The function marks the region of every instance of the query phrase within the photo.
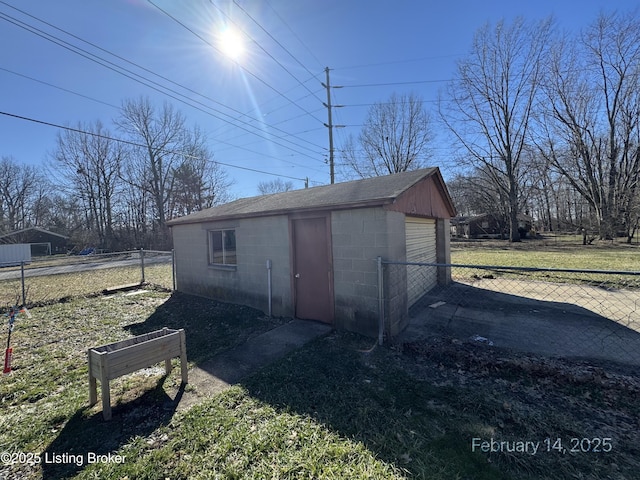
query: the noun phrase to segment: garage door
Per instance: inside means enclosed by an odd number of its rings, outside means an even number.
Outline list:
[[[436,224],[434,219],[429,219],[406,216],[405,222],[407,262],[436,263]],[[413,305],[421,296],[436,285],[437,281],[437,267],[411,266],[407,266],[408,298],[408,302],[409,306]]]

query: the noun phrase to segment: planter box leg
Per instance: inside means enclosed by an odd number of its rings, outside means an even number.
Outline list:
[[[94,406],[97,402],[97,384],[96,379],[91,373],[91,365],[90,350],[88,351],[89,375],[89,406]]]
[[[103,412],[103,418],[106,420],[111,420],[112,416],[110,401],[110,391],[109,380],[103,379],[101,382],[102,406]]]
[[[103,415],[104,420],[111,420],[112,414],[110,402],[110,371],[106,355],[100,356],[101,390],[102,399]]]
[[[182,383],[186,385],[188,382],[188,370],[186,350],[186,337],[185,333],[182,329],[180,332],[181,350],[180,360],[181,364],[181,373]]]
[[[188,383],[188,372],[186,354],[182,354],[180,358],[181,364],[181,377],[183,385]]]
[[[89,406],[94,406],[97,402],[97,382],[95,378],[96,377],[94,377],[90,375],[89,382]]]

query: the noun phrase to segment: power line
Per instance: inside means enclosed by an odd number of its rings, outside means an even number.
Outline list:
[[[279,46],[286,52],[304,69],[311,75],[311,79],[316,78],[319,74],[314,74],[294,55],[268,31],[251,15],[240,5],[234,0],[233,3]],[[312,91],[305,85],[308,80],[302,82],[268,52],[254,39],[242,29],[241,29],[245,35],[249,38],[270,57],[297,81],[301,85],[310,93],[295,102],[297,102],[310,96],[314,96],[319,102],[323,101]],[[290,31],[315,59],[319,62],[315,56],[289,26],[275,10],[271,4],[269,6]],[[211,3],[219,12],[236,25],[224,11],[210,0]],[[289,119],[283,120],[272,125],[277,125],[291,121],[302,116],[302,115]],[[266,113],[265,116],[285,107],[283,106]]]
[[[305,110],[302,106],[298,105],[277,89],[237,62],[236,65],[251,76],[286,100],[293,105],[302,110],[316,120],[322,122]],[[199,34],[166,11],[157,5],[151,0],[146,0],[152,5],[165,15],[190,32],[206,44],[215,50],[221,53],[218,48]]]
[[[297,78],[294,74],[243,29],[239,27],[223,10],[210,0],[210,3],[226,18],[240,30],[242,31],[244,35],[252,41],[284,70],[302,86],[307,90],[308,94],[294,102],[283,93],[274,89],[278,95],[286,99],[289,103],[293,103],[305,113],[300,115],[271,125],[272,127],[291,121],[304,115],[308,115],[317,120],[321,121],[310,111],[301,107],[299,101],[312,96],[321,101],[314,91],[305,85],[307,81],[303,82]],[[314,78],[317,77],[307,68],[288,50],[256,20],[244,9],[234,1],[234,4],[260,28],[275,42],[282,48]],[[171,18],[214,49],[219,50],[204,39],[192,29],[188,27],[164,10],[156,5],[151,0],[147,0],[154,6],[163,13]],[[317,147],[324,149],[325,147],[320,146],[311,142],[307,142]],[[272,113],[284,107],[280,107],[267,113],[268,114]],[[251,74],[251,72],[240,66],[244,70]]]
[[[113,141],[141,148],[147,148],[147,146],[136,142],[87,131],[81,129],[70,127],[32,118],[6,112],[0,110],[0,114],[9,117],[56,128]],[[263,174],[281,177],[295,180],[306,181],[306,179],[288,176],[251,168],[247,167],[243,167],[226,163],[211,159],[212,162],[220,165]],[[203,159],[201,157],[183,152],[161,149],[160,152],[172,154],[180,155],[186,158]]]
[[[369,106],[388,105],[406,105],[412,102],[376,102],[374,103],[369,103],[347,104],[343,104],[344,107],[365,107]],[[440,100],[426,100],[422,99],[421,102],[424,103],[440,103]],[[448,100],[442,100],[442,102],[451,102]]]
[[[46,82],[0,67],[0,70],[49,86],[73,94],[111,107],[119,110],[120,107],[102,101],[58,86],[50,83]],[[325,173],[317,169],[303,165],[278,157],[266,154],[265,153],[249,149],[244,146],[235,145],[226,141],[218,140],[220,143],[225,144],[233,148],[235,148],[248,151],[248,152],[258,154],[264,157],[272,158],[297,166],[310,169],[319,173]],[[307,133],[307,131],[299,133]],[[318,130],[322,128],[323,127],[319,127]],[[292,135],[298,135],[297,133]]]
[[[306,116],[306,113],[301,113],[297,115],[274,123],[268,125],[273,128],[279,125],[290,122],[302,117]],[[274,109],[263,113],[262,115],[266,117],[282,109],[287,107],[287,105],[282,105]],[[326,147],[308,141],[308,143],[315,146],[325,151]],[[255,107],[254,109],[250,110],[250,112],[259,111],[260,107],[269,102],[270,101],[266,101],[260,106]],[[308,94],[295,100],[297,102],[306,99],[312,95]],[[312,113],[322,111],[324,110],[323,106],[315,110],[312,110]],[[239,138],[245,135],[243,133],[232,138]],[[220,127],[216,130],[220,130],[225,127]],[[289,134],[292,135],[298,135],[296,134]]]
[[[281,105],[263,113],[259,110],[265,105],[280,97],[273,97],[265,101],[244,113],[249,114],[258,111],[264,117],[268,116],[278,111],[288,107],[288,104]],[[301,113],[293,117],[288,118],[272,124],[271,126],[279,125],[286,123],[304,116],[306,116],[306,113]],[[303,82],[306,83],[318,78],[322,73],[312,74],[312,76]],[[311,96],[311,94],[307,94],[303,96],[292,100],[297,103]],[[297,88],[297,85],[285,91],[284,93],[289,93]],[[307,142],[313,145],[324,150],[326,147],[315,144],[312,142]],[[324,108],[319,108],[310,112],[313,113],[324,110]],[[319,90],[315,92],[313,93],[318,93]],[[222,128],[221,126],[218,130]]]
[[[312,75],[314,74],[271,34],[241,6],[237,2],[236,0],[233,0],[234,5],[238,8],[249,18],[266,34],[279,46],[286,52],[305,70]],[[315,93],[313,92],[281,63],[272,55],[259,43],[243,31],[254,43],[279,65],[300,84],[304,88],[313,95],[315,96]],[[210,0],[211,3],[228,18],[232,21],[225,13]],[[316,96],[316,99],[321,102],[322,100]]]
[[[364,68],[382,66],[411,63],[421,62],[427,60],[431,60],[445,58],[452,58],[464,56],[466,54],[449,54],[447,55],[441,55],[425,57],[418,58],[414,59],[400,60],[396,60],[384,62],[356,65],[340,67],[336,67],[335,70],[347,70]]]
[[[342,117],[341,112],[341,108],[336,108],[335,112],[337,121],[341,128],[337,128],[337,135],[335,136],[339,137],[339,139],[341,144],[344,144],[346,140],[343,134],[342,133],[342,129],[345,125],[343,121],[341,119]],[[344,105],[339,102],[336,94],[336,90],[334,90],[333,93],[334,98],[336,101],[337,106],[344,107],[346,106]]]
[[[212,111],[255,129],[250,123],[233,117],[225,112],[223,112],[141,75],[57,37],[38,28],[8,15],[0,12],[0,18],[74,53],[156,91],[220,120],[223,119],[194,105],[177,96],[183,97]],[[1,3],[55,29],[60,31],[93,47],[154,75],[179,87],[198,95],[244,116],[248,116],[241,112],[225,105],[150,70],[68,32],[0,0]],[[312,149],[295,143],[288,139],[289,133],[278,128],[273,128],[285,135],[274,137],[315,153]],[[248,130],[234,123],[235,127],[269,141],[273,140],[253,131]],[[302,152],[297,151],[288,146],[273,142],[283,147],[310,158],[314,158]],[[303,139],[299,139],[317,148],[325,148]]]
[[[55,85],[54,84],[37,79],[8,69],[0,67],[0,71],[1,70],[14,75],[36,82],[74,95],[108,106],[117,109],[121,108],[120,107],[86,95]]]
[[[441,80],[422,80],[399,82],[394,82],[370,84],[343,85],[342,88],[355,88],[368,87],[391,86],[401,85],[416,84],[441,83],[451,82],[447,79],[443,79]]]
[[[238,26],[226,13],[211,0],[210,3],[230,22],[238,28],[248,38],[273,60],[299,84],[310,93],[301,99],[304,99],[310,96],[314,96],[319,101],[321,101],[314,91],[308,88],[305,82],[303,82],[299,79],[285,66],[243,29]],[[285,51],[315,79],[315,75],[301,62],[283,45],[252,16],[234,0],[234,4],[249,18],[266,34],[278,45]],[[314,114],[306,109],[300,108],[305,112],[304,114],[309,115],[313,118],[319,120]],[[296,117],[273,124],[273,126],[288,122],[303,115]],[[278,92],[280,96],[287,98],[283,93]],[[295,103],[299,106],[299,98]],[[279,108],[269,112],[270,113],[279,110]]]
[[[231,147],[243,150],[260,155],[260,156],[273,158],[299,167],[308,168],[319,173],[324,173],[319,170],[314,168],[296,163],[281,157],[277,157],[267,154],[262,151],[257,151],[246,148],[246,146],[240,146],[223,140],[217,139],[219,143],[228,145]],[[37,82],[77,95],[81,96],[117,109],[121,108],[101,101],[55,85],[24,75],[2,68],[0,69]],[[253,132],[248,132],[261,138],[269,140],[268,138],[261,135],[258,135]],[[316,161],[322,162],[322,160],[312,157],[308,157]],[[187,103],[182,102],[206,113],[202,110]],[[286,148],[291,148],[280,144],[277,142],[273,142]],[[301,152],[296,152],[304,155],[309,156]]]
[[[84,39],[66,30],[60,28],[42,19],[10,5],[1,0],[0,3],[4,4],[17,11],[48,26],[97,49],[146,72],[156,76],[172,84],[197,95],[243,116],[247,116],[251,120],[256,120],[256,119],[247,115],[240,111],[226,105],[214,99],[189,88],[172,80],[137,63],[131,61],[123,57]]]
[[[282,23],[285,25],[290,32],[307,51],[314,59],[321,68],[322,63],[295,32],[282,17],[274,8],[268,0],[263,0],[271,9]]]
[[[305,114],[299,114],[301,115],[277,122],[272,125],[278,125],[296,120],[298,118],[305,116]],[[243,137],[247,134],[239,134],[235,136],[230,138],[229,140],[235,140]],[[322,130],[324,128],[322,127],[317,127],[319,128],[311,129],[301,133],[306,133],[306,132]],[[326,109],[324,108],[320,108],[315,111],[323,111]],[[300,135],[300,133],[293,133],[292,135]],[[319,147],[325,150],[326,150],[326,147]],[[324,153],[319,154],[323,156]],[[269,114],[264,114],[267,115]]]
[[[183,89],[200,96],[212,102],[241,115],[245,114],[226,105],[212,98],[202,94],[159,74],[137,63],[131,61],[123,57],[84,39],[68,31],[58,27],[42,19],[8,4],[4,1],[0,0],[1,3],[27,16],[48,26],[97,49],[142,70]],[[40,30],[32,26],[31,27],[54,38],[57,38]],[[79,49],[78,47],[74,46],[69,43],[59,39],[57,39],[67,44]],[[91,55],[94,55],[89,52],[82,50]],[[256,119],[248,117],[252,120]],[[23,25],[29,25],[25,23]]]

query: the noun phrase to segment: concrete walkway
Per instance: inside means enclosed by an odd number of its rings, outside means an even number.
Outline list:
[[[189,384],[185,391],[178,393],[176,410],[182,411],[220,392],[231,385],[235,384],[267,365],[281,358],[311,341],[331,332],[332,326],[315,322],[296,319],[250,339],[245,343],[224,352],[190,370],[189,371]]]

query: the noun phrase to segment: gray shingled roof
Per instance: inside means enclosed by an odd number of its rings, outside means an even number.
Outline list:
[[[37,231],[46,234],[55,236],[60,237],[64,239],[69,239],[70,237],[54,232],[38,227],[29,227],[23,229],[17,230],[4,234],[0,235],[0,238],[3,238],[12,236],[30,231]]]
[[[167,224],[174,225],[186,223],[197,223],[210,220],[279,214],[299,210],[308,210],[344,208],[369,205],[381,205],[390,203],[402,193],[421,180],[437,172],[437,168],[433,167],[401,173],[304,189],[253,197],[244,198],[204,210],[172,220]]]

